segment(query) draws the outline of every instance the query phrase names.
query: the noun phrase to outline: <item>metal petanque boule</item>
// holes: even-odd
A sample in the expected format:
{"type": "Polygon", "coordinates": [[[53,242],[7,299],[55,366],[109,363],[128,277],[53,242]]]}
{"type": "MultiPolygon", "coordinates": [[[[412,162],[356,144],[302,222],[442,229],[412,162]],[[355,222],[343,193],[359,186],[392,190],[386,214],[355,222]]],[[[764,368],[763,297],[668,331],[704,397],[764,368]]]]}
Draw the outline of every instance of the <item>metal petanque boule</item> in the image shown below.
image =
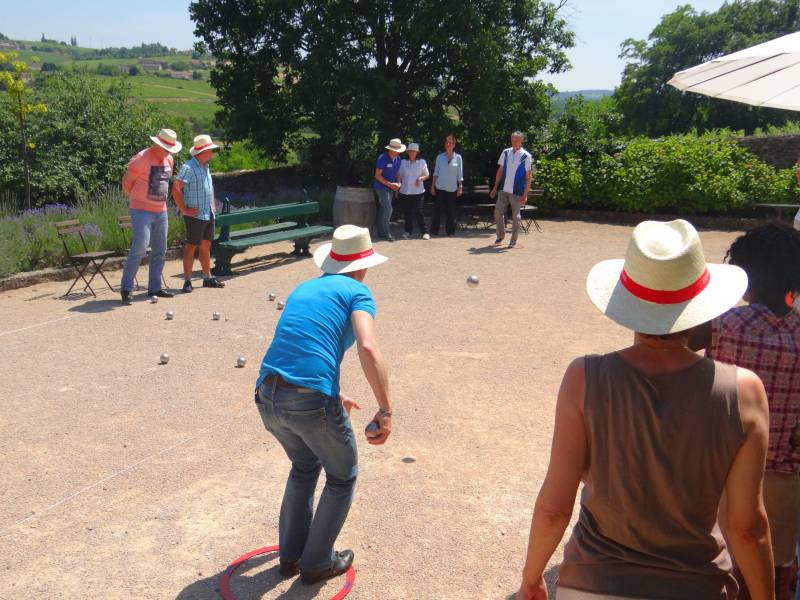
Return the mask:
{"type": "Polygon", "coordinates": [[[160,355],[160,364],[164,365],[168,363],[170,359],[170,358],[169,354],[165,352],[160,355]]]}
{"type": "Polygon", "coordinates": [[[285,306],[285,304],[283,301],[279,301],[277,304],[277,310],[283,310],[285,306]]]}
{"type": "Polygon", "coordinates": [[[468,276],[467,281],[466,280],[468,287],[473,288],[477,287],[479,284],[479,280],[478,276],[473,274],[473,275],[468,276]]]}
{"type": "Polygon", "coordinates": [[[220,313],[215,311],[215,312],[212,313],[212,319],[215,320],[220,320],[220,313]]]}
{"type": "Polygon", "coordinates": [[[276,294],[272,293],[271,292],[268,296],[269,301],[275,301],[276,299],[276,294]]]}
{"type": "Polygon", "coordinates": [[[173,320],[174,318],[174,312],[172,311],[167,311],[165,315],[165,319],[168,320],[173,320]]]}
{"type": "Polygon", "coordinates": [[[243,356],[239,356],[237,359],[237,365],[236,363],[237,368],[241,368],[245,367],[247,363],[247,359],[243,356]]]}
{"type": "Polygon", "coordinates": [[[154,295],[152,296],[150,296],[150,302],[154,304],[158,302],[158,297],[154,295]]]}

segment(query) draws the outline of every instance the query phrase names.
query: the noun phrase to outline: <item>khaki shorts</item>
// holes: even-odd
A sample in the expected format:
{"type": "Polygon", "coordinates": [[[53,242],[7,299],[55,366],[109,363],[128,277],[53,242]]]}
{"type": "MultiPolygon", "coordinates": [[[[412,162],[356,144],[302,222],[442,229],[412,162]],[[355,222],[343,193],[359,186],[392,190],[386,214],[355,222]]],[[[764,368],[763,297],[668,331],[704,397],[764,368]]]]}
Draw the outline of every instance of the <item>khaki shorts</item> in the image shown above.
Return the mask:
{"type": "MultiPolygon", "coordinates": [[[[764,481],[764,502],[769,522],[773,548],[774,564],[778,566],[783,566],[792,562],[795,558],[797,542],[800,531],[800,474],[787,474],[774,471],[766,471],[764,481]]],[[[725,497],[724,493],[720,503],[719,520],[721,530],[725,533],[725,497]]]]}
{"type": "Polygon", "coordinates": [[[636,600],[638,599],[628,597],[591,593],[558,586],[556,594],[556,600],[636,600]]]}

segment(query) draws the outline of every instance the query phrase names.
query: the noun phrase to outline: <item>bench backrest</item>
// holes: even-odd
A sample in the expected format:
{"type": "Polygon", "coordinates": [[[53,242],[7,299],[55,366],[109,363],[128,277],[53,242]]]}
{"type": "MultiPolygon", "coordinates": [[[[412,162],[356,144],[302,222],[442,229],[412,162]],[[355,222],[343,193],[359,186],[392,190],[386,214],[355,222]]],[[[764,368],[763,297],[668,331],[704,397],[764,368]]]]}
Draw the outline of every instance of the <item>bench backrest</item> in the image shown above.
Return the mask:
{"type": "Polygon", "coordinates": [[[215,217],[216,225],[224,227],[239,224],[260,222],[269,219],[277,219],[296,216],[306,216],[318,214],[320,209],[318,202],[300,202],[298,203],[290,203],[250,209],[241,210],[222,214],[217,214],[215,217]]]}

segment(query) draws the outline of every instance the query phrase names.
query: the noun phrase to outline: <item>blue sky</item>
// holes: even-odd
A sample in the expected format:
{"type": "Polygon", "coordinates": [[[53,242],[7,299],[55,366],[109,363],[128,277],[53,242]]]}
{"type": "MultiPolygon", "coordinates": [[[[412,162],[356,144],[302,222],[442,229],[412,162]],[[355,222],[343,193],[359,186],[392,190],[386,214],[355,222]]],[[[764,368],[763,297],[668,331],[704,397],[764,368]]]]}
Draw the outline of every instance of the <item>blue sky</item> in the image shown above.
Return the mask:
{"type": "MultiPolygon", "coordinates": [[[[194,42],[193,25],[188,15],[189,0],[139,0],[134,2],[114,0],[0,0],[0,32],[16,39],[39,39],[42,33],[51,38],[68,41],[71,35],[76,35],[81,46],[130,46],[145,42],[159,42],[170,47],[189,49],[194,42]]],[[[570,0],[564,12],[577,36],[576,47],[568,52],[574,68],[567,73],[544,78],[563,90],[592,89],[612,89],[618,82],[624,65],[618,58],[620,43],[628,37],[646,38],[663,14],[673,11],[680,4],[689,3],[698,10],[717,10],[724,0],[689,0],[682,2],[671,0],[570,0]]]]}

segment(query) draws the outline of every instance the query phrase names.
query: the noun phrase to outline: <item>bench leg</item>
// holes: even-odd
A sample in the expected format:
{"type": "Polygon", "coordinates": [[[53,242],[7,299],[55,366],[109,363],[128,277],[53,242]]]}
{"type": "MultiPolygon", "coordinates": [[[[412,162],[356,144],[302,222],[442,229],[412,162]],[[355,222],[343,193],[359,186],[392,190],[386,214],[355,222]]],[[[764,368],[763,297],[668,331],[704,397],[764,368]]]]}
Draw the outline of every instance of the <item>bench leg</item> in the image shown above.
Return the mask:
{"type": "Polygon", "coordinates": [[[232,255],[222,252],[217,251],[214,265],[211,270],[212,275],[219,276],[226,276],[233,275],[231,268],[231,261],[232,255]]]}
{"type": "Polygon", "coordinates": [[[304,256],[309,256],[311,255],[309,247],[310,242],[310,238],[300,238],[295,241],[295,247],[292,253],[293,255],[304,256]]]}

